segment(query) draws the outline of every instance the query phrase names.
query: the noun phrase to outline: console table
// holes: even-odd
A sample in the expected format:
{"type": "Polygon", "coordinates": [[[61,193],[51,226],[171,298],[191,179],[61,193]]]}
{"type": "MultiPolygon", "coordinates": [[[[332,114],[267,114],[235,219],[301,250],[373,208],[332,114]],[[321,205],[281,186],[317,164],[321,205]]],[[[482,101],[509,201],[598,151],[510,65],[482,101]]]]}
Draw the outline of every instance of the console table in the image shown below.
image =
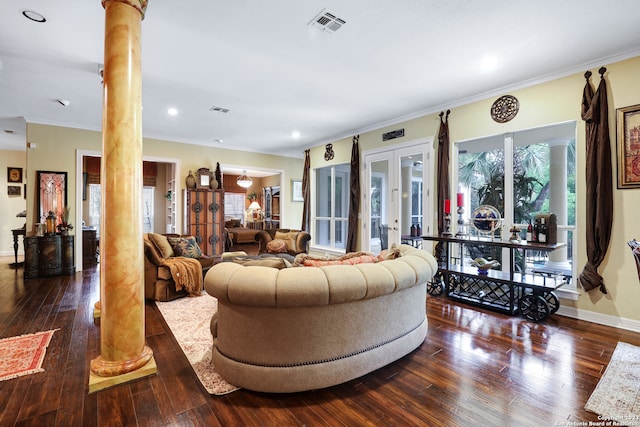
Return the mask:
{"type": "Polygon", "coordinates": [[[70,275],[75,273],[74,254],[74,235],[55,235],[35,236],[28,236],[24,238],[25,253],[24,276],[25,279],[58,275],[70,275]]]}
{"type": "Polygon", "coordinates": [[[566,275],[559,271],[556,276],[557,280],[551,280],[526,270],[526,255],[527,251],[550,252],[566,245],[562,243],[549,244],[533,242],[518,242],[495,240],[485,238],[438,235],[439,236],[421,236],[424,240],[440,242],[444,245],[444,253],[438,257],[439,269],[439,279],[429,284],[429,294],[436,295],[445,290],[448,296],[454,299],[513,315],[519,312],[525,318],[537,322],[556,312],[559,308],[559,300],[553,291],[566,283],[566,275]],[[504,271],[490,269],[482,275],[477,268],[464,264],[464,251],[466,247],[478,249],[478,247],[504,249],[509,250],[508,270],[504,271]],[[459,253],[455,259],[452,255],[452,248],[457,245],[459,253]],[[517,265],[515,256],[520,251],[522,262],[517,265]]]}

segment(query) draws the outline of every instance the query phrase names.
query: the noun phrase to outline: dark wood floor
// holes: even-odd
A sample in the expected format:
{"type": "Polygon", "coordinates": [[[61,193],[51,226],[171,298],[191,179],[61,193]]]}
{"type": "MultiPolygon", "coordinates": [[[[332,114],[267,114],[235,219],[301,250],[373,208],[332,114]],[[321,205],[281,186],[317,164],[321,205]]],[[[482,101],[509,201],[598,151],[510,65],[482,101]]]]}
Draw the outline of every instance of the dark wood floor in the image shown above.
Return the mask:
{"type": "Polygon", "coordinates": [[[534,324],[522,319],[474,309],[440,297],[427,299],[429,323],[428,337],[423,345],[403,359],[358,379],[327,389],[296,394],[272,395],[241,390],[225,396],[210,396],[203,390],[153,302],[146,305],[146,336],[158,366],[157,375],[91,394],[87,393],[89,361],[99,353],[99,325],[92,319],[92,305],[98,298],[99,270],[91,269],[74,275],[24,281],[21,270],[9,269],[10,257],[0,258],[0,338],[56,328],[43,365],[46,372],[0,382],[0,426],[158,426],[162,425],[283,426],[549,426],[597,419],[596,415],[584,411],[583,406],[602,374],[618,340],[640,346],[640,334],[615,329],[553,315],[543,324],[534,324]]]}

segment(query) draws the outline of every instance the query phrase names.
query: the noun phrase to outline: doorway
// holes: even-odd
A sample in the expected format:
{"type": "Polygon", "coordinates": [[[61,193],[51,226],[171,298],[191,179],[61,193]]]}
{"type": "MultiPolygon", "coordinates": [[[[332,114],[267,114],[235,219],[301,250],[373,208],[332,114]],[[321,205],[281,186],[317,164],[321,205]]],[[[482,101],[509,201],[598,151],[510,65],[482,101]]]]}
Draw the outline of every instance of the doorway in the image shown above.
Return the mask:
{"type": "Polygon", "coordinates": [[[422,241],[417,236],[430,232],[433,220],[431,195],[432,191],[430,155],[431,145],[429,140],[421,140],[387,149],[364,153],[365,181],[362,204],[363,208],[363,225],[364,229],[362,246],[364,250],[376,253],[387,248],[394,243],[409,243],[419,247],[422,241]]]}
{"type": "MultiPolygon", "coordinates": [[[[177,192],[179,186],[176,180],[180,175],[180,160],[175,158],[168,158],[143,156],[143,161],[157,164],[157,179],[155,185],[145,186],[143,190],[143,224],[148,224],[148,228],[153,231],[163,233],[177,233],[182,227],[182,216],[178,214],[181,210],[182,201],[177,192]]],[[[99,183],[91,188],[91,184],[87,181],[88,175],[84,173],[84,157],[101,158],[101,152],[85,150],[77,150],[76,155],[76,182],[80,184],[76,186],[76,215],[78,226],[76,234],[82,237],[75,239],[75,261],[76,269],[80,271],[83,264],[84,246],[84,228],[95,229],[98,240],[100,231],[100,218],[101,188],[99,183]],[[84,227],[80,225],[84,221],[84,227]]]]}

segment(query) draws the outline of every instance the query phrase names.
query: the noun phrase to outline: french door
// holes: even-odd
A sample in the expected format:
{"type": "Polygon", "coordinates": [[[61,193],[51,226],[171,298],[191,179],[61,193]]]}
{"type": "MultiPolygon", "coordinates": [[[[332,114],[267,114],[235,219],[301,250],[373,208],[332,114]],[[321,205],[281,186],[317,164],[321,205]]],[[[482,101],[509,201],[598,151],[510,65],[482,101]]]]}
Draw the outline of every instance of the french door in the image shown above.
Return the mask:
{"type": "Polygon", "coordinates": [[[425,141],[394,148],[365,153],[363,157],[365,172],[363,199],[363,225],[364,229],[362,247],[366,250],[376,253],[394,243],[406,242],[419,226],[422,235],[430,232],[433,220],[431,195],[430,168],[430,145],[425,141]]]}

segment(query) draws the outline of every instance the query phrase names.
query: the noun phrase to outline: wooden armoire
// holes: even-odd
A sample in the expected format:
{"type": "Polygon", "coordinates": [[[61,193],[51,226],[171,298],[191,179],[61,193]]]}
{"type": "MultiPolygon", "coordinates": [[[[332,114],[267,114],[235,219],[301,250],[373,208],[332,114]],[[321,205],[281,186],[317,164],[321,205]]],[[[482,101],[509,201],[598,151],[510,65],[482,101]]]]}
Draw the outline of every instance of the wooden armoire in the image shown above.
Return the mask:
{"type": "Polygon", "coordinates": [[[185,234],[194,236],[202,251],[203,255],[209,256],[222,254],[224,250],[225,235],[224,220],[224,190],[221,189],[213,190],[206,188],[196,188],[194,189],[186,189],[185,205],[186,211],[185,234]]]}

